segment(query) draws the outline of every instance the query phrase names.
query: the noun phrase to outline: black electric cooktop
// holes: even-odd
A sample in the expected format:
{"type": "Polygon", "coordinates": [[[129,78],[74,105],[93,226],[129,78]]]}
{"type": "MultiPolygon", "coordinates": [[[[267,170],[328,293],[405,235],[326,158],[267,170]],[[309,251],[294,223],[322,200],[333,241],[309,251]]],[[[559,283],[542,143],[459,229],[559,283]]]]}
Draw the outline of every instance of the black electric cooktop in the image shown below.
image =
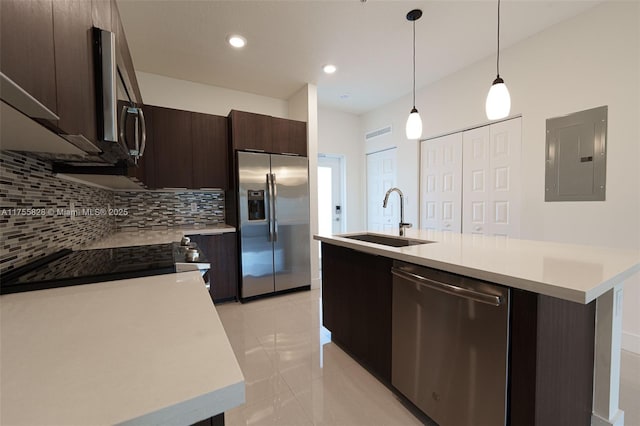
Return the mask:
{"type": "Polygon", "coordinates": [[[66,249],[40,259],[22,267],[2,274],[0,286],[0,294],[5,294],[100,282],[162,274],[175,273],[175,255],[177,243],[164,244],[75,251],[66,249]]]}

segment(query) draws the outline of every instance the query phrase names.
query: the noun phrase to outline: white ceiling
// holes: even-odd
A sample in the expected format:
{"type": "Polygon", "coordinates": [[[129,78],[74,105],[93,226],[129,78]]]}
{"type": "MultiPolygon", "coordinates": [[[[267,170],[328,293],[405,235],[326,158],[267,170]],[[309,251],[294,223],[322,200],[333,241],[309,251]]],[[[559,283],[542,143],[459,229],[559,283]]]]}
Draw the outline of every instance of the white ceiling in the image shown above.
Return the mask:
{"type": "MultiPolygon", "coordinates": [[[[419,88],[495,54],[497,1],[423,1],[299,0],[295,1],[133,0],[117,0],[136,70],[143,71],[286,100],[307,83],[317,84],[319,105],[358,114],[371,110],[411,92],[412,76],[412,26],[405,14],[413,8],[423,9],[423,17],[416,22],[416,84],[419,88]],[[240,33],[249,41],[243,50],[231,49],[225,39],[231,33],[240,33]],[[327,63],[334,63],[339,69],[334,75],[325,75],[320,68],[327,63]]],[[[576,15],[600,2],[588,0],[502,0],[501,47],[507,47],[552,25],[576,15]]],[[[495,76],[487,75],[487,86],[495,76]]]]}

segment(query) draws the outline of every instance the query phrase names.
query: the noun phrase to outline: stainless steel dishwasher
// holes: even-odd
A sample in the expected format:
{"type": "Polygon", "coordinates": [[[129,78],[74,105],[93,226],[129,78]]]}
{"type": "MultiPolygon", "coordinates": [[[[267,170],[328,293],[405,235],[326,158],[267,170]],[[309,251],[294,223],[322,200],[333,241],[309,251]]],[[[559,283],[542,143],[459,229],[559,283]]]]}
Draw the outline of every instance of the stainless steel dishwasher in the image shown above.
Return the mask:
{"type": "Polygon", "coordinates": [[[508,288],[437,270],[396,261],[393,268],[392,335],[392,385],[441,426],[488,426],[505,425],[507,405],[508,341],[510,292],[508,288]]]}

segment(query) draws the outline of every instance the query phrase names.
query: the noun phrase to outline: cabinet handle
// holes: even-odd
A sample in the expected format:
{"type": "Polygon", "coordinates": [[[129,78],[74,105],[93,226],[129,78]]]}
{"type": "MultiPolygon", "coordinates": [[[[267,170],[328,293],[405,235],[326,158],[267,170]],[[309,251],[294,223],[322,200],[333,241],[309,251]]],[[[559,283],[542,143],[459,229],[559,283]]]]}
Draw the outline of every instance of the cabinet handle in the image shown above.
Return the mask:
{"type": "Polygon", "coordinates": [[[256,152],[263,153],[267,151],[260,149],[252,149],[247,148],[243,149],[244,151],[251,152],[256,152]]]}
{"type": "Polygon", "coordinates": [[[295,153],[285,152],[280,153],[283,155],[296,156],[301,156],[301,154],[295,153]]]}

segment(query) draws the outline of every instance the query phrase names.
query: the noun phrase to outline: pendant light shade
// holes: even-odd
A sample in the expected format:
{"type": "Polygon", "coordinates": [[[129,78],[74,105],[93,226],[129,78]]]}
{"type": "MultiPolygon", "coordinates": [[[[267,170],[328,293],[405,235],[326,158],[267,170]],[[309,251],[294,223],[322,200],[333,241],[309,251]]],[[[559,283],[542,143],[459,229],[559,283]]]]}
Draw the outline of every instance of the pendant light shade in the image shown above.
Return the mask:
{"type": "Polygon", "coordinates": [[[422,121],[420,116],[415,106],[411,111],[411,112],[406,123],[406,135],[408,139],[419,139],[422,134],[422,121]]]}
{"type": "Polygon", "coordinates": [[[414,9],[409,12],[406,17],[409,21],[413,22],[413,105],[406,123],[406,137],[409,139],[420,139],[422,135],[422,120],[415,106],[415,21],[419,19],[422,15],[422,11],[419,9],[414,9]]]}
{"type": "Polygon", "coordinates": [[[502,78],[498,77],[494,81],[488,93],[485,106],[487,118],[493,120],[504,118],[509,115],[511,106],[511,101],[508,89],[502,78]]]}
{"type": "Polygon", "coordinates": [[[510,94],[504,81],[499,74],[500,34],[500,0],[498,0],[498,12],[497,47],[497,62],[496,60],[497,76],[491,86],[486,99],[485,107],[487,118],[490,120],[494,120],[504,118],[508,116],[510,112],[511,104],[510,94]]]}

